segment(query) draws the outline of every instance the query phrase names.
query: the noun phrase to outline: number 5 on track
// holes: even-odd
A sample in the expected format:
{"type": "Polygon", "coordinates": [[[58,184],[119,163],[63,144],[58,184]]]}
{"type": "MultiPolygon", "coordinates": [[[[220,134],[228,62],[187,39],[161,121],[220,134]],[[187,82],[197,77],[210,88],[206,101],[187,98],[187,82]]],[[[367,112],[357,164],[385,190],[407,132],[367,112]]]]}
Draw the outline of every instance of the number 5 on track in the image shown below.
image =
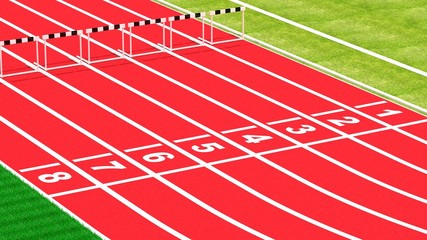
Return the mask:
{"type": "Polygon", "coordinates": [[[205,144],[201,144],[201,147],[196,145],[192,146],[192,149],[197,152],[206,153],[215,151],[217,149],[222,150],[220,149],[224,149],[224,147],[217,143],[207,143],[205,144]]]}

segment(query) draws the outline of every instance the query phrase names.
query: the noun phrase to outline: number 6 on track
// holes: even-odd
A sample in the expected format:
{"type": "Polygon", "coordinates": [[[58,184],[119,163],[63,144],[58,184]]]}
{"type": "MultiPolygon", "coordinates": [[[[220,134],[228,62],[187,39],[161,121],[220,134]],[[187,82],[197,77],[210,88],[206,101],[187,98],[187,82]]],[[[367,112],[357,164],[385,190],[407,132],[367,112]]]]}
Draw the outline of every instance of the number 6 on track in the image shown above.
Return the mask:
{"type": "Polygon", "coordinates": [[[143,158],[145,161],[153,163],[156,163],[165,161],[167,159],[173,159],[174,157],[175,156],[171,154],[166,152],[157,152],[159,153],[154,153],[145,155],[143,158]]]}

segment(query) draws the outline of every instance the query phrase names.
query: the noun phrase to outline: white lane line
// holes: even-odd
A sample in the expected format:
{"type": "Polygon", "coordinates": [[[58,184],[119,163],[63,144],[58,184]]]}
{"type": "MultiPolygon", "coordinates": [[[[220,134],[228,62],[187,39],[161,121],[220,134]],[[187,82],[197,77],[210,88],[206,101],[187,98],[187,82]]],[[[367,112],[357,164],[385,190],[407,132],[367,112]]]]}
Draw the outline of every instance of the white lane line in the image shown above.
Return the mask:
{"type": "MultiPolygon", "coordinates": [[[[270,71],[250,62],[240,58],[216,47],[208,44],[205,44],[204,46],[211,49],[240,62],[276,78],[296,87],[313,94],[324,99],[341,107],[371,120],[375,122],[384,126],[391,126],[391,125],[379,119],[364,113],[352,107],[340,102],[320,93],[306,87],[283,77],[270,71]]],[[[427,140],[405,131],[401,129],[396,128],[393,130],[400,132],[400,133],[409,137],[417,141],[427,144],[427,140]]],[[[203,43],[201,41],[196,39],[186,34],[182,34],[182,35],[199,43],[203,43]]],[[[418,107],[415,108],[424,112],[427,112],[427,110],[418,107]]],[[[159,0],[161,2],[165,3],[165,1],[159,0]]],[[[106,2],[112,2],[107,0],[106,0],[106,2]]],[[[404,102],[402,99],[400,102],[404,102]]],[[[142,17],[143,15],[138,14],[142,17]]],[[[167,5],[172,5],[171,3],[167,5]]],[[[176,56],[177,54],[173,55],[176,56]]]]}
{"type": "MultiPolygon", "coordinates": [[[[102,184],[102,183],[57,153],[49,148],[45,145],[22,130],[15,126],[4,118],[0,116],[0,121],[4,123],[42,149],[60,161],[60,162],[74,170],[107,193],[115,198],[138,214],[162,229],[174,236],[179,238],[190,239],[166,225],[143,210],[116,192],[102,184]]],[[[0,83],[27,100],[54,116],[68,125],[117,155],[130,162],[130,161],[137,162],[94,135],[65,117],[55,111],[14,86],[8,82],[0,78],[0,83]]],[[[4,49],[8,54],[23,62],[26,62],[26,60],[6,49],[4,49]]],[[[140,167],[140,169],[152,175],[152,171],[144,169],[146,167],[140,167]]],[[[49,74],[40,69],[40,74],[49,75],[49,74]]],[[[52,76],[51,79],[58,80],[52,76]]]]}
{"type": "MultiPolygon", "coordinates": [[[[118,185],[141,180],[151,178],[147,175],[136,177],[112,182],[104,184],[107,186],[111,186],[118,185]]],[[[165,171],[156,174],[165,175],[184,172],[204,167],[200,165],[195,165],[193,166],[186,167],[165,171]]],[[[247,155],[243,156],[215,161],[207,164],[212,165],[217,165],[250,158],[253,156],[247,155]]],[[[341,136],[306,143],[305,145],[311,146],[346,139],[345,137],[341,136]]],[[[288,146],[290,147],[279,148],[257,153],[263,155],[267,155],[275,153],[282,152],[294,149],[299,148],[299,146],[288,146]]],[[[61,192],[53,194],[55,196],[61,196],[90,190],[94,189],[98,189],[96,186],[92,187],[82,188],[70,191],[61,192]]],[[[386,127],[352,134],[354,136],[358,136],[370,134],[383,131],[390,130],[390,128],[386,127]]],[[[427,123],[427,119],[396,125],[396,127],[403,127],[415,125],[420,124],[427,123]]]]}
{"type": "Polygon", "coordinates": [[[155,144],[143,146],[132,148],[124,150],[124,152],[129,153],[129,152],[133,152],[137,151],[144,150],[152,148],[154,148],[163,146],[162,144],[158,143],[159,144],[155,144]]]}
{"type": "MultiPolygon", "coordinates": [[[[306,143],[304,145],[310,146],[340,140],[346,139],[346,137],[342,136],[338,136],[340,137],[334,137],[315,141],[306,143]]],[[[286,147],[274,149],[262,152],[257,153],[261,155],[266,155],[274,153],[279,152],[285,151],[293,149],[299,148],[302,146],[288,146],[290,147],[286,147]]],[[[392,128],[384,127],[372,130],[365,131],[357,133],[351,134],[351,136],[355,137],[384,131],[389,130],[392,128]]],[[[419,120],[412,122],[405,123],[397,125],[394,126],[399,128],[404,127],[427,123],[427,119],[422,119],[424,120],[419,120]]],[[[142,149],[150,148],[155,145],[147,145],[149,146],[146,146],[138,147],[142,149]]],[[[214,161],[213,165],[217,164],[218,161],[214,161]]],[[[160,144],[156,144],[157,147],[158,146],[163,146],[160,144]]],[[[220,160],[223,161],[231,161],[227,159],[228,160],[220,160]]],[[[38,168],[37,166],[33,168],[38,168]]],[[[47,165],[43,165],[41,166],[45,166],[47,165]]]]}
{"type": "MultiPolygon", "coordinates": [[[[149,99],[166,110],[171,112],[175,114],[197,126],[203,129],[209,133],[223,140],[247,153],[254,154],[251,150],[245,148],[234,142],[215,132],[186,116],[167,106],[150,97],[145,95],[140,92],[102,72],[84,63],[82,64],[95,71],[98,71],[105,76],[118,84],[123,87],[147,99],[149,99]]],[[[238,184],[247,191],[251,191],[254,195],[258,194],[260,198],[264,198],[266,202],[270,202],[275,204],[279,207],[285,207],[280,204],[271,199],[270,199],[240,182],[215,168],[211,168],[209,165],[205,166],[228,180],[233,183],[238,184]]],[[[312,219],[307,218],[304,215],[300,217],[305,217],[306,219],[316,223],[326,229],[327,227],[331,231],[335,231],[335,233],[347,236],[349,235],[331,227],[323,224],[312,219]]],[[[272,166],[270,161],[258,155],[255,155],[258,159],[272,166]]],[[[317,190],[321,189],[326,194],[332,197],[335,195],[325,189],[318,187],[317,190]]],[[[126,57],[124,58],[138,65],[142,66],[142,64],[130,58],[126,57]]],[[[351,205],[355,207],[359,206],[361,210],[366,208],[354,203],[351,205]]],[[[389,217],[388,219],[393,221],[394,219],[395,223],[400,223],[401,221],[389,217]]],[[[390,190],[393,189],[397,190],[391,186],[381,183],[385,186],[388,186],[390,190]]],[[[372,210],[373,213],[377,213],[380,217],[383,215],[372,210]]],[[[334,160],[329,157],[323,154],[322,155],[323,157],[327,157],[331,160],[334,160]]],[[[167,78],[167,76],[159,72],[158,73],[167,78]]],[[[251,119],[259,124],[263,125],[262,124],[253,119],[251,119]]],[[[289,175],[291,172],[283,172],[289,175]]],[[[307,150],[316,151],[313,149],[309,149],[307,150]]],[[[293,174],[294,179],[297,175],[293,174]]],[[[49,73],[42,72],[46,75],[49,73]]],[[[411,226],[413,225],[408,224],[407,226],[411,226]]],[[[414,226],[415,230],[418,227],[414,226]]],[[[312,186],[316,184],[311,183],[312,186]]],[[[170,54],[174,54],[171,51],[170,54]]],[[[75,91],[79,91],[76,88],[75,91]]],[[[241,112],[239,116],[242,116],[241,112]]],[[[401,194],[404,191],[400,191],[401,194]]],[[[167,79],[174,80],[169,78],[167,79]]],[[[97,104],[104,105],[99,103],[97,104]]],[[[174,147],[173,145],[170,147],[174,147]]],[[[283,136],[287,137],[286,135],[283,136]]]]}
{"type": "MultiPolygon", "coordinates": [[[[53,198],[61,197],[62,196],[74,194],[87,191],[98,189],[100,189],[99,187],[95,186],[90,186],[88,187],[80,188],[67,191],[57,193],[48,195],[53,198]]],[[[104,184],[104,185],[108,187],[107,184],[104,184]]]]}
{"type": "MultiPolygon", "coordinates": [[[[394,101],[394,102],[406,107],[415,109],[424,114],[427,114],[427,110],[421,107],[411,103],[399,98],[380,90],[351,78],[342,74],[320,65],[303,58],[272,45],[260,40],[250,36],[246,34],[245,39],[257,44],[263,46],[266,51],[270,51],[277,54],[278,53],[289,58],[300,62],[304,64],[308,67],[324,73],[330,76],[341,79],[345,84],[351,83],[360,87],[363,89],[366,89],[378,95],[394,101]]],[[[218,23],[214,21],[213,24],[218,27],[227,31],[239,37],[242,33],[222,24],[218,23]]],[[[185,13],[193,13],[176,5],[175,5],[164,0],[156,0],[156,1],[185,13]]],[[[185,35],[191,38],[193,37],[184,34],[179,34],[183,36],[185,35]]],[[[130,10],[129,12],[135,12],[130,10]]]]}
{"type": "MultiPolygon", "coordinates": [[[[203,166],[201,165],[194,165],[192,166],[184,167],[166,171],[157,173],[159,175],[163,176],[172,174],[185,172],[197,169],[203,168],[203,166]]],[[[136,177],[115,181],[104,184],[109,187],[133,182],[150,178],[152,177],[148,175],[143,176],[136,177]]],[[[99,188],[95,186],[91,187],[89,187],[76,189],[69,191],[60,192],[50,195],[51,196],[55,196],[55,197],[67,195],[97,189],[99,188]]],[[[244,159],[250,158],[253,156],[245,155],[244,156],[236,157],[217,161],[208,163],[210,165],[216,165],[230,162],[235,161],[243,160],[244,159]]]]}
{"type": "Polygon", "coordinates": [[[38,166],[29,168],[22,169],[18,171],[22,173],[33,171],[34,171],[42,169],[44,169],[54,167],[62,165],[58,163],[53,163],[51,164],[42,165],[38,166]]]}
{"type": "Polygon", "coordinates": [[[201,135],[187,138],[176,140],[172,142],[179,143],[190,141],[201,139],[210,137],[210,135],[208,134],[204,134],[206,135],[201,135]]]}
{"type": "Polygon", "coordinates": [[[312,114],[310,115],[313,117],[315,117],[327,115],[335,113],[337,113],[345,111],[344,109],[336,109],[338,110],[334,110],[323,112],[312,114]]]}
{"type": "Polygon", "coordinates": [[[293,26],[304,30],[332,41],[350,48],[361,52],[368,55],[379,59],[417,74],[422,76],[427,77],[427,72],[421,70],[403,63],[382,55],[366,49],[338,38],[332,36],[317,30],[311,28],[301,24],[285,18],[251,5],[238,0],[229,0],[231,1],[268,16],[280,21],[284,22],[293,26]]]}
{"type": "MultiPolygon", "coordinates": [[[[259,126],[270,129],[278,135],[289,139],[289,137],[237,111],[205,95],[194,90],[171,78],[166,75],[128,57],[124,57],[134,63],[180,86],[203,97],[208,100],[238,115],[259,126]]],[[[383,187],[419,201],[427,202],[427,200],[404,191],[382,182],[347,166],[336,160],[314,149],[304,146],[303,147],[307,150],[355,174],[365,179],[383,187]]],[[[156,104],[188,121],[197,126],[203,129],[209,133],[225,141],[239,149],[251,155],[255,154],[254,156],[265,163],[277,169],[277,165],[276,165],[267,159],[254,153],[250,150],[234,142],[186,116],[181,114],[175,110],[170,108],[155,100],[156,104]]],[[[408,227],[413,227],[413,229],[421,229],[417,227],[387,216],[386,220],[393,221],[398,224],[404,223],[408,227]]],[[[323,193],[333,197],[336,195],[318,186],[317,187],[318,192],[321,189],[323,193]]],[[[352,202],[353,206],[362,210],[367,208],[352,202]]],[[[373,210],[371,210],[370,214],[374,213],[379,217],[383,217],[384,215],[373,210]]],[[[172,52],[165,50],[169,54],[180,58],[180,56],[172,52]]],[[[297,144],[302,144],[291,138],[288,140],[297,144]]],[[[123,86],[133,91],[136,89],[129,88],[129,86],[123,86]]],[[[232,178],[228,181],[233,182],[236,180],[232,178]]],[[[141,95],[141,92],[136,91],[135,93],[141,95]]],[[[202,69],[207,69],[202,66],[198,67],[202,69]]],[[[283,173],[288,174],[292,173],[288,171],[283,173]]],[[[212,169],[212,171],[217,171],[217,169],[212,169]]],[[[311,183],[311,187],[316,184],[311,183]]],[[[294,179],[297,175],[293,174],[294,179]]],[[[306,115],[302,113],[298,115],[306,115]]],[[[248,188],[248,191],[253,189],[248,188]]],[[[349,135],[344,133],[347,137],[349,135]]],[[[106,77],[112,77],[107,75],[106,77]]],[[[236,183],[240,183],[237,180],[236,183]]],[[[333,230],[337,231],[339,230],[335,229],[333,230]]]]}
{"type": "Polygon", "coordinates": [[[114,154],[108,153],[104,153],[106,154],[100,154],[87,157],[79,158],[72,160],[74,162],[81,162],[85,161],[92,160],[100,158],[112,156],[114,154]]]}
{"type": "Polygon", "coordinates": [[[354,107],[358,109],[362,108],[374,106],[389,103],[386,101],[377,101],[379,102],[375,102],[359,105],[358,105],[354,107]]]}
{"type": "MultiPolygon", "coordinates": [[[[158,175],[153,171],[114,147],[96,136],[48,107],[40,102],[11,85],[7,84],[8,87],[31,101],[80,132],[101,145],[110,151],[148,174],[194,203],[227,222],[253,235],[263,239],[271,239],[270,237],[255,230],[236,220],[207,204],[173,183],[158,175]]],[[[40,68],[40,72],[62,86],[75,93],[115,116],[131,125],[137,129],[147,134],[191,159],[199,164],[207,165],[205,162],[169,141],[125,116],[83,92],[65,82],[40,68]]],[[[153,223],[161,227],[172,234],[187,239],[184,235],[165,225],[159,221],[153,223]]],[[[48,43],[49,47],[61,53],[77,63],[81,61],[78,58],[74,57],[62,50],[48,43]]],[[[6,49],[5,50],[7,53],[22,62],[28,63],[28,61],[16,54],[6,49]]],[[[51,19],[43,14],[20,3],[19,6],[23,5],[30,11],[48,20],[51,19]]],[[[224,173],[208,165],[208,167],[222,177],[232,178],[224,173]]],[[[106,74],[84,62],[83,61],[82,65],[92,70],[101,74],[106,74]]],[[[130,87],[110,76],[112,81],[131,91],[130,87]]],[[[108,49],[108,47],[92,39],[92,42],[108,49]]],[[[237,184],[244,184],[234,179],[237,184]]],[[[74,29],[67,27],[68,31],[74,29]]],[[[155,100],[145,95],[148,99],[155,100]]],[[[87,36],[81,36],[84,38],[87,40],[87,36]]],[[[119,55],[119,52],[114,52],[119,55]]],[[[137,90],[131,89],[135,92],[137,90]]],[[[153,218],[152,221],[157,220],[153,218]]],[[[15,3],[18,1],[12,1],[15,3]]],[[[1,83],[6,81],[0,81],[1,83]]]]}
{"type": "MultiPolygon", "coordinates": [[[[39,194],[47,199],[53,204],[66,213],[82,225],[104,240],[109,240],[109,238],[107,237],[99,231],[97,230],[82,219],[78,216],[69,210],[60,203],[50,196],[44,192],[34,184],[25,178],[13,169],[7,165],[7,164],[0,160],[0,166],[1,166],[18,178],[23,182],[39,193],[39,194]]],[[[1,120],[2,119],[4,118],[0,116],[1,120]]]]}
{"type": "MultiPolygon", "coordinates": [[[[354,238],[354,237],[310,218],[273,200],[258,192],[248,186],[202,161],[196,157],[188,153],[171,143],[157,135],[155,137],[173,149],[182,153],[200,164],[206,165],[205,167],[248,192],[266,202],[270,203],[278,208],[306,221],[342,236],[349,238],[354,238]]],[[[52,75],[44,71],[40,72],[56,81],[58,83],[77,93],[86,99],[105,109],[114,115],[128,122],[135,127],[143,131],[149,131],[135,122],[129,119],[98,101],[67,84],[62,82],[52,75]]],[[[236,221],[221,213],[202,202],[196,202],[199,200],[194,198],[194,196],[188,194],[187,198],[191,200],[211,212],[216,212],[216,216],[220,215],[220,217],[236,226],[261,238],[266,239],[270,239],[270,238],[236,221]]],[[[138,94],[138,92],[110,76],[109,79],[115,82],[121,86],[138,94]]],[[[78,62],[78,60],[61,50],[49,44],[49,47],[59,52],[63,52],[63,54],[78,62]]],[[[104,75],[106,74],[93,67],[83,62],[83,65],[92,70],[104,75]]],[[[28,9],[34,13],[49,20],[45,15],[40,13],[30,8],[28,9]]],[[[122,154],[111,146],[105,146],[110,150],[111,150],[120,156],[122,154]]],[[[94,43],[108,49],[108,47],[98,42],[93,40],[94,43]]],[[[23,62],[27,61],[21,58],[14,53],[15,58],[19,59],[23,62]]],[[[167,181],[165,184],[169,186],[173,184],[167,181]]],[[[127,159],[127,155],[122,158],[132,161],[131,159],[127,159]]],[[[157,101],[146,96],[153,101],[157,102],[157,101]]],[[[139,163],[135,161],[134,165],[139,163]]],[[[178,186],[171,186],[176,188],[178,186]]],[[[8,51],[10,55],[12,53],[8,51]]],[[[86,130],[82,129],[80,130],[84,131],[86,130]]],[[[125,57],[125,59],[130,59],[125,57]]],[[[186,194],[185,192],[181,194],[186,194]]],[[[165,180],[161,181],[165,182],[165,180]]]]}
{"type": "MultiPolygon", "coordinates": [[[[205,44],[206,47],[216,51],[235,60],[245,64],[255,69],[280,80],[284,82],[314,95],[332,103],[358,115],[362,116],[372,121],[384,126],[391,126],[390,124],[383,121],[379,119],[362,112],[354,108],[325,95],[315,91],[311,89],[293,81],[281,76],[257,65],[245,60],[238,57],[218,48],[208,44],[205,44]]],[[[394,128],[394,130],[404,135],[422,143],[427,144],[427,140],[421,138],[413,134],[407,132],[398,128],[394,128]]],[[[172,55],[185,61],[196,66],[196,63],[177,54],[169,51],[165,51],[172,55]]],[[[368,144],[361,141],[359,141],[360,144],[368,144]]],[[[213,72],[213,70],[204,70],[208,72],[213,72]]],[[[371,145],[370,147],[375,147],[371,145]]],[[[336,129],[337,131],[341,130],[336,129]]],[[[301,116],[303,115],[297,114],[301,116]]]]}
{"type": "Polygon", "coordinates": [[[226,134],[238,132],[248,130],[258,128],[255,126],[246,126],[248,127],[244,127],[233,129],[222,131],[221,132],[222,134],[226,134]]]}
{"type": "Polygon", "coordinates": [[[291,118],[275,121],[266,123],[268,124],[266,125],[275,125],[289,122],[301,120],[303,119],[300,117],[293,117],[295,118],[291,118]]]}

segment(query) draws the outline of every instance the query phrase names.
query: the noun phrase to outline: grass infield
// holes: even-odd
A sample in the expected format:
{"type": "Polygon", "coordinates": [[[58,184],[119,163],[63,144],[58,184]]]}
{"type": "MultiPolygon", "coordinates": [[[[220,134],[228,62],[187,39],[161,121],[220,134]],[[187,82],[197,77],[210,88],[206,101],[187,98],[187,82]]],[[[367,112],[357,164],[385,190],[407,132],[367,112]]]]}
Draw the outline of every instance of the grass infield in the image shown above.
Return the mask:
{"type": "MultiPolygon", "coordinates": [[[[425,32],[427,28],[427,8],[424,0],[407,1],[403,0],[355,0],[351,1],[329,0],[242,0],[246,3],[299,23],[369,50],[427,72],[427,36],[425,32]]],[[[427,78],[399,67],[321,37],[249,9],[246,10],[245,17],[245,31],[248,35],[315,63],[414,104],[427,109],[427,78]]],[[[171,3],[194,12],[225,8],[238,5],[227,0],[167,0],[171,3]]],[[[215,16],[214,20],[237,30],[241,30],[241,14],[227,14],[215,16]]]]}
{"type": "Polygon", "coordinates": [[[101,239],[84,227],[70,216],[61,210],[47,199],[42,196],[11,173],[2,167],[0,167],[0,240],[20,239],[24,240],[35,239],[55,239],[59,240],[74,239],[101,239]]]}
{"type": "MultiPolygon", "coordinates": [[[[336,37],[427,72],[427,36],[425,32],[427,28],[427,8],[424,0],[407,1],[403,0],[355,0],[351,1],[329,0],[280,0],[246,0],[245,2],[336,37]]],[[[427,109],[427,79],[424,77],[333,42],[253,11],[248,10],[245,17],[247,34],[296,55],[340,73],[419,106],[427,109]]],[[[0,239],[99,239],[91,231],[86,229],[76,221],[4,169],[0,167],[0,239]]],[[[168,0],[172,3],[195,12],[232,7],[237,5],[227,0],[168,0]]],[[[228,14],[215,17],[215,21],[222,23],[237,30],[240,29],[240,14],[228,14]]]]}

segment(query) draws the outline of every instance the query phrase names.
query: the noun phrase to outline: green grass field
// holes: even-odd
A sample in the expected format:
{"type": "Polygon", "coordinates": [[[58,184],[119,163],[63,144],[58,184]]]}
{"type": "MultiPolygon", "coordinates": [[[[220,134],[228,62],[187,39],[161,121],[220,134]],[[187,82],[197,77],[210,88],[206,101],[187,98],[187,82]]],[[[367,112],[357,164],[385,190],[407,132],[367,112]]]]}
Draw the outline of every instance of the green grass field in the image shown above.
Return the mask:
{"type": "MultiPolygon", "coordinates": [[[[427,8],[424,0],[355,0],[351,1],[329,0],[247,0],[245,2],[360,46],[427,72],[427,8]]],[[[377,59],[258,13],[248,10],[246,14],[246,30],[247,34],[301,57],[376,88],[427,109],[427,78],[377,59]]],[[[4,169],[0,167],[0,239],[98,239],[95,235],[83,227],[69,216],[4,169]]],[[[172,3],[195,12],[231,7],[237,5],[227,0],[168,0],[172,3]]],[[[240,29],[240,14],[230,14],[216,17],[215,20],[235,29],[240,29]]]]}
{"type": "Polygon", "coordinates": [[[52,203],[12,174],[4,168],[0,167],[0,240],[20,239],[24,240],[43,239],[56,239],[60,240],[73,239],[100,239],[98,237],[52,203]]]}

